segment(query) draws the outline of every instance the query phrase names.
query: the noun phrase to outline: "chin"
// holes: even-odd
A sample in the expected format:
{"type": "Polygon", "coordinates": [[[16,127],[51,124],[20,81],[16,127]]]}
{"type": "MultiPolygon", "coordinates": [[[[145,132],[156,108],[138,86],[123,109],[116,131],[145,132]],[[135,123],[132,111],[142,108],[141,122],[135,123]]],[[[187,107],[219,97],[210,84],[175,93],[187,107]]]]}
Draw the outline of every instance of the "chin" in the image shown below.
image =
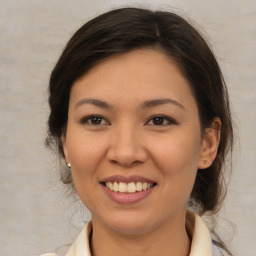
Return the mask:
{"type": "Polygon", "coordinates": [[[145,216],[145,214],[140,216],[137,214],[132,213],[128,214],[124,214],[119,214],[119,216],[113,215],[109,218],[103,220],[104,224],[110,229],[115,232],[126,235],[137,235],[144,234],[148,232],[154,228],[154,219],[156,218],[149,218],[149,216],[145,216]]]}
{"type": "Polygon", "coordinates": [[[146,233],[150,231],[152,229],[148,225],[140,223],[134,223],[126,222],[125,224],[123,223],[115,223],[109,227],[116,232],[125,235],[141,235],[146,233]]]}

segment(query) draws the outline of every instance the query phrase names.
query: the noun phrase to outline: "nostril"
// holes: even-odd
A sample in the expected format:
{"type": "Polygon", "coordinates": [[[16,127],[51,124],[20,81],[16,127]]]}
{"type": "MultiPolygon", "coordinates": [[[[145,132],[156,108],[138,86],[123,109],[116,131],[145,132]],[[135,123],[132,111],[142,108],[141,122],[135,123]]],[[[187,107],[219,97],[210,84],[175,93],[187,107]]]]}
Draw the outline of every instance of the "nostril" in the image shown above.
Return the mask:
{"type": "Polygon", "coordinates": [[[110,160],[111,163],[115,165],[119,165],[125,167],[130,167],[141,163],[141,162],[136,160],[134,161],[127,162],[120,160],[110,160]]]}
{"type": "Polygon", "coordinates": [[[112,140],[107,152],[106,156],[109,162],[113,164],[117,164],[125,167],[129,167],[134,165],[137,164],[145,162],[147,158],[147,152],[140,142],[136,139],[128,135],[124,137],[126,138],[116,138],[112,140]]]}

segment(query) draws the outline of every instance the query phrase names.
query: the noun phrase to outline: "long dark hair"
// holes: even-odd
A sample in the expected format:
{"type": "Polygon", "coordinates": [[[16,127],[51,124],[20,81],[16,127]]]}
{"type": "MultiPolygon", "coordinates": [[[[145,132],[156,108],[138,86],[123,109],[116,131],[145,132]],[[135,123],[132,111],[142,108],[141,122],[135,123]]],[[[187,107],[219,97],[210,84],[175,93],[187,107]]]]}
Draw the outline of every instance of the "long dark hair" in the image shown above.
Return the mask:
{"type": "MultiPolygon", "coordinates": [[[[63,156],[61,137],[65,131],[68,115],[69,97],[71,86],[76,80],[101,61],[111,56],[128,52],[135,49],[148,47],[161,49],[164,53],[177,63],[182,73],[190,85],[198,106],[199,113],[202,130],[210,126],[215,117],[219,117],[221,121],[221,137],[217,155],[212,165],[204,171],[198,170],[195,182],[190,199],[189,204],[199,214],[213,214],[217,213],[226,194],[226,188],[223,171],[227,153],[232,150],[233,138],[233,133],[227,89],[219,66],[211,50],[204,39],[197,30],[184,19],[174,13],[133,8],[122,8],[105,13],[93,19],[81,27],[72,37],[68,43],[53,70],[50,78],[49,93],[50,116],[48,122],[48,136],[46,140],[48,145],[57,144],[60,155],[63,156]]],[[[62,174],[62,182],[73,185],[71,174],[64,168],[62,174]]],[[[219,239],[219,247],[226,248],[223,242],[219,239]]]]}

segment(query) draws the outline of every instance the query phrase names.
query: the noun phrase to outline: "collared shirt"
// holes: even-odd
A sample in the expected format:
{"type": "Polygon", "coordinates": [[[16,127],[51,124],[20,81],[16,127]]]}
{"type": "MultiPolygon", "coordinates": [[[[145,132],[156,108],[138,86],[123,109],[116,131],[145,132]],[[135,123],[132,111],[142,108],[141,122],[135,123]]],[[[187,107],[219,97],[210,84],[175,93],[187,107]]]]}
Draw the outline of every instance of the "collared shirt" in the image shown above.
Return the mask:
{"type": "MultiPolygon", "coordinates": [[[[202,218],[195,214],[187,211],[186,227],[188,232],[191,236],[192,240],[191,245],[191,250],[189,256],[216,256],[220,255],[217,248],[212,248],[212,241],[210,233],[202,218]]],[[[92,227],[91,221],[83,229],[80,233],[77,238],[68,251],[65,256],[91,256],[90,250],[89,239],[92,227]]],[[[40,256],[57,256],[57,254],[53,253],[47,253],[40,256]]]]}

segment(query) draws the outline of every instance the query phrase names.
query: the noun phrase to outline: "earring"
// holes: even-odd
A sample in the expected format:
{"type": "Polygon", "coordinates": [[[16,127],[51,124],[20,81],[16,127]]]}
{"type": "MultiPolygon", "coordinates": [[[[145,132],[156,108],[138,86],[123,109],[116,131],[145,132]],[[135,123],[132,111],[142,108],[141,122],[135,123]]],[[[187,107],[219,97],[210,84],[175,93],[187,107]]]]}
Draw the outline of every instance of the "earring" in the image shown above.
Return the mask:
{"type": "Polygon", "coordinates": [[[69,163],[67,163],[67,167],[70,168],[71,168],[71,164],[69,163]]]}
{"type": "Polygon", "coordinates": [[[203,163],[206,164],[209,162],[206,160],[204,160],[203,163]]]}

